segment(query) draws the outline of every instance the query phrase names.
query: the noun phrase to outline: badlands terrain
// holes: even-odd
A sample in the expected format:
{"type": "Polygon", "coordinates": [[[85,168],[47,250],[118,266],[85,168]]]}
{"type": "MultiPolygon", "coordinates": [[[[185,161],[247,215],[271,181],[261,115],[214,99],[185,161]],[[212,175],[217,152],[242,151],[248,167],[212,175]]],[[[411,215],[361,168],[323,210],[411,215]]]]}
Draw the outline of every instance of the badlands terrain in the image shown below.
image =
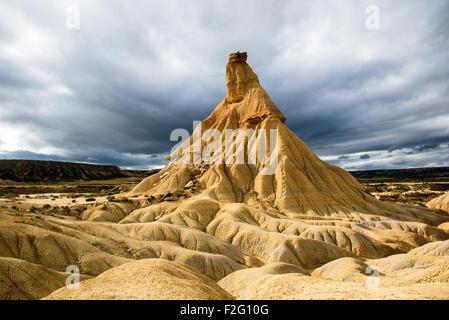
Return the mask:
{"type": "Polygon", "coordinates": [[[98,194],[9,197],[0,204],[0,299],[449,299],[449,199],[445,185],[399,184],[368,183],[364,186],[346,171],[319,159],[286,125],[284,116],[260,85],[256,75],[246,62],[247,53],[235,53],[230,55],[226,71],[227,96],[181,147],[191,149],[195,136],[200,137],[202,149],[213,143],[207,129],[254,130],[254,135],[237,141],[235,147],[223,155],[233,157],[237,150],[244,150],[245,158],[242,164],[194,162],[192,153],[176,152],[167,157],[169,163],[163,170],[149,176],[136,185],[124,185],[98,190],[98,194]],[[277,155],[277,166],[273,174],[262,174],[266,164],[250,162],[248,156],[258,145],[250,142],[263,130],[277,129],[278,136],[274,143],[278,153],[270,153],[270,159],[277,155]],[[76,266],[80,272],[80,287],[76,289],[66,287],[67,266],[76,266]],[[432,194],[427,198],[421,196],[426,193],[432,194]]]}

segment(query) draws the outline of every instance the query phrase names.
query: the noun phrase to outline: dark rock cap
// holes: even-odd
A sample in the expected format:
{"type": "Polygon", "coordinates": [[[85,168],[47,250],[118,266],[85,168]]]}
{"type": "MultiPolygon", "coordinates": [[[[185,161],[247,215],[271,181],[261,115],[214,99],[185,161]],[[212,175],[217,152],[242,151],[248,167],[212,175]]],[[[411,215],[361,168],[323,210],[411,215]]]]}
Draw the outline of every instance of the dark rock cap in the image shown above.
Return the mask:
{"type": "Polygon", "coordinates": [[[231,53],[229,56],[229,62],[246,62],[247,58],[247,52],[237,52],[235,53],[231,53]]]}

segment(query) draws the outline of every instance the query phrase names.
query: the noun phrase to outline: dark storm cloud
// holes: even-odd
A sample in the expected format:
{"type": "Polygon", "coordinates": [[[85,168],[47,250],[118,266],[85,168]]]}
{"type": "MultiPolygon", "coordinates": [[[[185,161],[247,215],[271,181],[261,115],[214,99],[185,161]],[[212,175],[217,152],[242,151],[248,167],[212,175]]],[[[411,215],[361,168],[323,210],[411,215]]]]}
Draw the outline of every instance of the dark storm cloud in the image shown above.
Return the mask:
{"type": "Polygon", "coordinates": [[[341,2],[275,1],[216,2],[212,1],[123,2],[115,1],[18,1],[0,4],[0,157],[46,159],[116,164],[125,167],[143,168],[165,164],[163,157],[175,143],[169,141],[170,132],[178,127],[192,131],[192,121],[205,119],[225,95],[225,68],[228,53],[239,50],[249,52],[248,62],[259,76],[260,81],[287,118],[287,125],[324,159],[346,168],[379,168],[448,165],[449,119],[449,4],[445,1],[354,1],[341,2]],[[380,30],[368,30],[365,25],[367,4],[380,7],[380,30]],[[66,30],[66,8],[74,4],[80,9],[80,30],[66,30]]]}

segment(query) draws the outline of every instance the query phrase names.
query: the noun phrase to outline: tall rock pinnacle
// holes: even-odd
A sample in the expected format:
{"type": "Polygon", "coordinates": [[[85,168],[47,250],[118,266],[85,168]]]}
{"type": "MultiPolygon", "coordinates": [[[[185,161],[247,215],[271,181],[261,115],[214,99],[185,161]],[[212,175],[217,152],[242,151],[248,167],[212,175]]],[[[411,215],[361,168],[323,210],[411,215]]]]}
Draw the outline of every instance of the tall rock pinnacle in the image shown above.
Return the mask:
{"type": "MultiPolygon", "coordinates": [[[[243,251],[264,261],[282,261],[312,267],[343,256],[381,257],[413,248],[428,240],[418,240],[416,233],[402,230],[417,230],[419,221],[437,225],[449,219],[420,208],[408,208],[380,201],[369,194],[355,178],[343,169],[323,161],[299,138],[287,128],[284,116],[261,86],[257,76],[246,62],[248,54],[238,52],[230,54],[226,70],[227,94],[207,119],[203,120],[190,138],[185,140],[176,152],[182,160],[191,160],[191,154],[200,154],[201,161],[176,161],[174,156],[167,166],[158,173],[145,179],[130,192],[130,196],[149,195],[162,199],[168,194],[185,192],[175,205],[176,210],[170,213],[165,211],[168,205],[164,202],[153,205],[148,209],[154,217],[161,217],[158,222],[173,223],[206,231],[222,240],[237,246],[243,251]],[[235,139],[235,150],[244,150],[245,154],[253,154],[260,147],[255,143],[264,132],[276,132],[275,153],[270,152],[271,159],[277,159],[275,169],[268,174],[262,173],[266,166],[260,162],[250,162],[248,157],[242,162],[203,162],[204,151],[221,138],[213,136],[211,132],[227,132],[236,132],[245,139],[235,139]],[[201,151],[189,153],[183,150],[193,149],[199,136],[201,151]]],[[[419,234],[429,234],[429,239],[443,239],[442,232],[423,225],[419,234]]],[[[225,159],[234,157],[234,149],[225,149],[225,159]]]]}
{"type": "Polygon", "coordinates": [[[273,102],[267,93],[260,84],[257,76],[246,62],[248,56],[246,52],[238,52],[229,54],[229,61],[226,67],[226,78],[227,94],[225,99],[218,105],[213,113],[203,123],[204,128],[217,127],[223,127],[236,129],[245,125],[249,122],[257,123],[268,117],[275,117],[285,123],[285,118],[283,114],[273,102]],[[223,121],[227,123],[224,126],[223,121]]]}
{"type": "MultiPolygon", "coordinates": [[[[192,161],[175,162],[173,159],[161,172],[144,180],[132,190],[131,195],[144,193],[157,194],[182,189],[193,179],[198,183],[197,191],[208,197],[226,203],[240,202],[249,203],[252,199],[263,202],[265,206],[272,207],[281,212],[311,217],[331,216],[336,214],[367,213],[396,213],[405,211],[382,202],[368,194],[353,176],[344,170],[319,159],[305,143],[286,127],[284,116],[260,84],[257,76],[246,62],[248,57],[246,51],[229,54],[229,61],[226,67],[226,78],[227,94],[207,119],[201,121],[201,144],[203,149],[212,143],[206,132],[211,129],[222,132],[228,129],[243,131],[254,130],[251,139],[261,130],[277,132],[277,151],[278,165],[272,175],[259,174],[263,164],[246,162],[242,164],[236,163],[213,163],[206,168],[192,161]]],[[[243,142],[235,148],[243,148],[248,154],[258,147],[243,142]]],[[[188,160],[190,156],[183,158],[188,160]]]]}
{"type": "Polygon", "coordinates": [[[226,70],[226,85],[228,90],[226,98],[229,103],[234,103],[239,102],[244,99],[245,96],[250,88],[255,88],[260,86],[257,76],[252,70],[246,62],[247,58],[247,53],[245,52],[242,53],[238,52],[236,53],[231,53],[229,57],[229,61],[226,70]]]}

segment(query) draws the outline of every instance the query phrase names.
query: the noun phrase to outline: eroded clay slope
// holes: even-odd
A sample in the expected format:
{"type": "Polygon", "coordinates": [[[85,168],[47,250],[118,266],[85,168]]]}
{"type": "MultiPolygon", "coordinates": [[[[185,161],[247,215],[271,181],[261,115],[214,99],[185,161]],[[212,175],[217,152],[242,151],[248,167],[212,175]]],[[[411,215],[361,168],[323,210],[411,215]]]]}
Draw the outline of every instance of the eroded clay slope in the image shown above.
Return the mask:
{"type": "Polygon", "coordinates": [[[446,193],[436,198],[429,201],[426,205],[430,208],[442,210],[449,212],[449,192],[446,192],[446,193]]]}
{"type": "MultiPolygon", "coordinates": [[[[299,269],[293,265],[274,263],[263,267],[247,269],[234,272],[218,282],[221,287],[238,299],[445,299],[449,299],[449,258],[442,256],[434,256],[429,253],[427,245],[407,254],[393,255],[386,258],[365,261],[354,258],[341,258],[328,263],[310,272],[299,269]]],[[[433,248],[438,252],[445,251],[447,244],[439,241],[433,248]]]]}
{"type": "Polygon", "coordinates": [[[80,283],[80,289],[76,290],[71,290],[64,287],[58,290],[44,299],[49,300],[81,300],[85,299],[118,300],[169,300],[178,299],[208,300],[233,299],[233,297],[223,290],[213,281],[188,266],[174,262],[158,259],[146,259],[126,264],[112,269],[93,279],[87,280],[80,283]]]}

